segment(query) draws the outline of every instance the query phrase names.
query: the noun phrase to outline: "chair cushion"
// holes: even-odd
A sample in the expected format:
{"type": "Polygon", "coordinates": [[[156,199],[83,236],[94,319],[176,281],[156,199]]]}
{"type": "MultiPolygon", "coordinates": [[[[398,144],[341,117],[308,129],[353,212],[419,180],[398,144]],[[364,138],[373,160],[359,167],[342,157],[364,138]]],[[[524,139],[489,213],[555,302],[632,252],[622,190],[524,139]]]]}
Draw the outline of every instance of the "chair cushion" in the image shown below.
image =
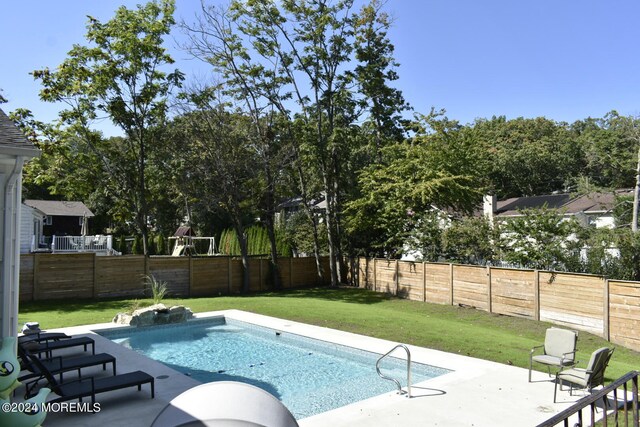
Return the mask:
{"type": "Polygon", "coordinates": [[[536,362],[548,365],[559,366],[569,366],[573,364],[573,360],[568,359],[564,359],[564,360],[560,357],[553,356],[549,355],[537,355],[532,357],[532,360],[536,362]]]}
{"type": "Polygon", "coordinates": [[[586,370],[578,368],[572,368],[561,371],[558,375],[558,379],[567,381],[580,386],[585,387],[587,386],[586,370]]]}

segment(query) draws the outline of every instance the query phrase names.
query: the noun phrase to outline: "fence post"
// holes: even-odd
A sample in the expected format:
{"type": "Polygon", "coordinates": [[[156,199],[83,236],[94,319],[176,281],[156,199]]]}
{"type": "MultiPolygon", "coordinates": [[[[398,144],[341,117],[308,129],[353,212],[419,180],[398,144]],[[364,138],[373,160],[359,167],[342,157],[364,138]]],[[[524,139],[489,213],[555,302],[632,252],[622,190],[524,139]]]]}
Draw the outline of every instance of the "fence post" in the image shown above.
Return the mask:
{"type": "Polygon", "coordinates": [[[534,320],[539,321],[540,319],[540,293],[539,270],[534,270],[534,320]]]}
{"type": "Polygon", "coordinates": [[[373,265],[374,284],[374,288],[373,290],[377,292],[377,261],[375,257],[374,256],[373,265]]]}
{"type": "Polygon", "coordinates": [[[610,284],[609,279],[605,279],[604,290],[603,313],[603,338],[609,341],[610,339],[610,284]]]}
{"type": "Polygon", "coordinates": [[[487,296],[488,312],[492,314],[492,278],[491,267],[489,264],[487,267],[487,296]]]}
{"type": "Polygon", "coordinates": [[[365,289],[370,289],[370,283],[369,268],[370,260],[369,258],[365,256],[365,279],[363,284],[365,289]]]}
{"type": "Polygon", "coordinates": [[[398,295],[399,283],[399,261],[397,258],[395,261],[395,293],[396,297],[398,295]]]}
{"type": "Polygon", "coordinates": [[[262,275],[263,267],[263,258],[259,258],[259,264],[258,268],[259,272],[259,290],[262,291],[263,289],[263,273],[262,275]]]}
{"type": "Polygon", "coordinates": [[[188,266],[189,270],[187,295],[190,297],[192,293],[193,279],[193,259],[190,253],[189,256],[189,264],[188,266]]]}
{"type": "Polygon", "coordinates": [[[293,286],[292,280],[293,262],[293,257],[289,257],[289,288],[292,288],[293,286]]]}
{"type": "Polygon", "coordinates": [[[95,252],[93,255],[93,290],[92,294],[94,299],[97,298],[98,294],[97,283],[97,255],[95,252]]]}
{"type": "Polygon", "coordinates": [[[38,294],[37,296],[39,285],[38,281],[39,273],[39,268],[40,256],[39,252],[34,254],[33,269],[33,287],[32,300],[35,301],[38,299],[38,294]]]}
{"type": "Polygon", "coordinates": [[[453,263],[449,263],[450,271],[450,305],[454,305],[454,268],[453,263]]]}
{"type": "Polygon", "coordinates": [[[232,285],[232,259],[230,254],[228,257],[228,295],[231,295],[232,285]]]}
{"type": "Polygon", "coordinates": [[[423,302],[425,302],[427,301],[426,294],[426,268],[427,266],[426,262],[423,261],[423,267],[422,271],[423,275],[422,279],[423,285],[423,302]]]}

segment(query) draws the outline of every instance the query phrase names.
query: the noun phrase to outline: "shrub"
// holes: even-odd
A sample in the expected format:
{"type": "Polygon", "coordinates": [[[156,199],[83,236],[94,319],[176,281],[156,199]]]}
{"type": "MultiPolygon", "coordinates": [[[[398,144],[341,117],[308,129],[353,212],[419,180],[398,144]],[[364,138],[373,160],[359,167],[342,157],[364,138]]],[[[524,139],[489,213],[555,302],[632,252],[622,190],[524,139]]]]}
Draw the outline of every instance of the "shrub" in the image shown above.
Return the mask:
{"type": "Polygon", "coordinates": [[[160,303],[167,293],[167,282],[160,280],[156,279],[154,275],[146,275],[145,278],[145,286],[147,291],[147,295],[151,297],[156,305],[160,303]]]}

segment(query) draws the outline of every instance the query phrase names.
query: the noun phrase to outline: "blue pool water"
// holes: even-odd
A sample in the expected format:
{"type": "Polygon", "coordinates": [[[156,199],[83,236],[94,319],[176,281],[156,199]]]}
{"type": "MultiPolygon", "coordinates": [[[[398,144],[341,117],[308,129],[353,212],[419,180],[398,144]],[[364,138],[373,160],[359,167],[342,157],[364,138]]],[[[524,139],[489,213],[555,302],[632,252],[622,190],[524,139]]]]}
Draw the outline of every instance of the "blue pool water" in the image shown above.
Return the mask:
{"type": "MultiPolygon", "coordinates": [[[[204,383],[214,381],[239,381],[255,385],[269,392],[281,400],[298,420],[303,418],[394,390],[395,386],[392,382],[381,379],[376,373],[375,364],[380,355],[348,347],[270,329],[230,319],[216,318],[192,321],[187,324],[100,332],[104,336],[204,383]]],[[[406,386],[406,361],[391,357],[384,359],[381,365],[384,374],[398,379],[406,386]]],[[[422,364],[412,363],[412,382],[416,383],[450,372],[444,369],[422,364]]]]}

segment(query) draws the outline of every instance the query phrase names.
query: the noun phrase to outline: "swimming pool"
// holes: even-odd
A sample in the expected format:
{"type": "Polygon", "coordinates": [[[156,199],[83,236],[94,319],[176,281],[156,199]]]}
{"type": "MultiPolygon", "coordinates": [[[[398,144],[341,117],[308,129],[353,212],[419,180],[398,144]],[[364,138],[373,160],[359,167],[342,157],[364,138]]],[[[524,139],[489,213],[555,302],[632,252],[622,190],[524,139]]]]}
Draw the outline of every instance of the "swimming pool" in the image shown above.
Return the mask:
{"type": "MultiPolygon", "coordinates": [[[[230,380],[253,384],[271,393],[282,401],[298,419],[310,416],[378,395],[395,390],[395,384],[380,378],[376,373],[375,364],[379,354],[301,336],[223,317],[193,320],[185,324],[133,329],[107,330],[99,331],[101,335],[162,363],[201,382],[230,380]]],[[[449,372],[448,370],[423,364],[412,363],[412,383],[421,382],[449,372]]],[[[406,387],[406,361],[391,357],[383,360],[382,367],[384,374],[400,379],[406,387]]]]}

